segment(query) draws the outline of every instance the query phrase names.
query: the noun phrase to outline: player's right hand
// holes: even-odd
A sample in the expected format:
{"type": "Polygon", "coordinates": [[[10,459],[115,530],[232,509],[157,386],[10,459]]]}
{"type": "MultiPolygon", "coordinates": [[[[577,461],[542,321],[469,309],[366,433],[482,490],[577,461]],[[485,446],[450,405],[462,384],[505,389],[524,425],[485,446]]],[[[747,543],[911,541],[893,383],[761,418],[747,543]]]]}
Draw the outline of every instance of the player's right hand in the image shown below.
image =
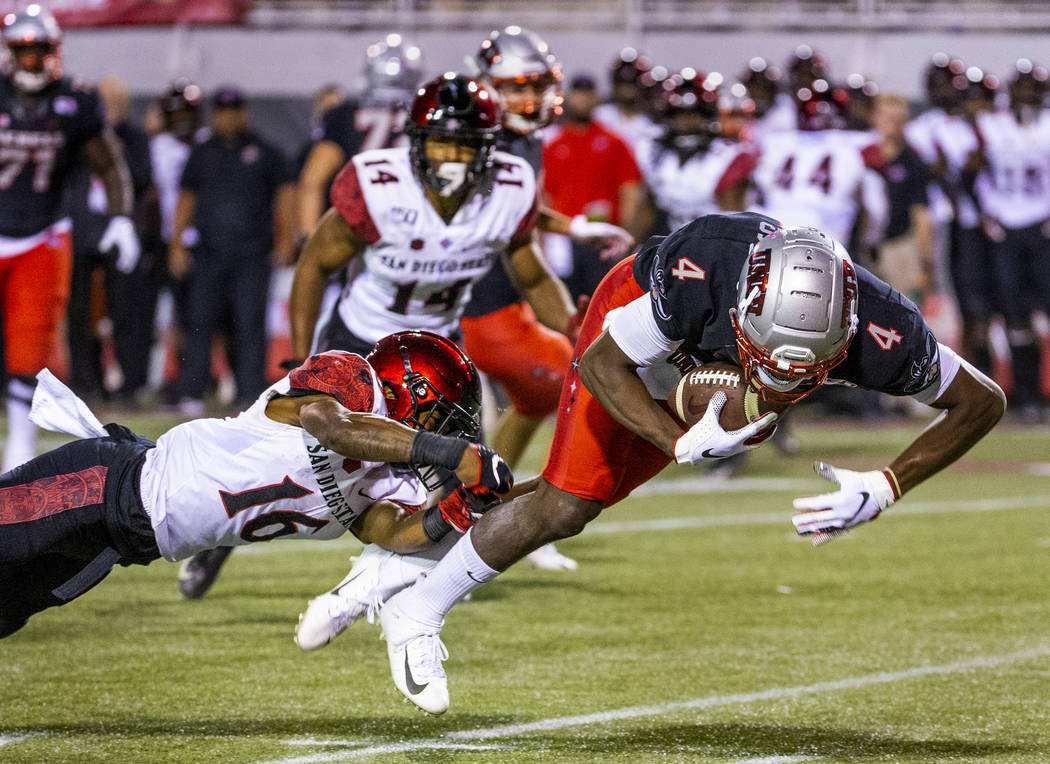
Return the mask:
{"type": "Polygon", "coordinates": [[[447,497],[439,502],[439,508],[443,517],[452,525],[461,532],[465,532],[489,509],[499,503],[499,499],[486,490],[483,494],[461,485],[447,497]]]}
{"type": "Polygon", "coordinates": [[[474,444],[466,449],[456,470],[457,476],[466,487],[481,493],[485,490],[497,493],[506,493],[513,485],[513,475],[510,466],[492,449],[484,445],[474,444]]]}
{"type": "Polygon", "coordinates": [[[677,463],[682,464],[689,463],[694,465],[706,459],[720,459],[739,454],[757,447],[762,441],[751,443],[747,442],[757,434],[773,425],[778,415],[774,412],[769,412],[746,426],[732,431],[725,431],[718,419],[727,399],[725,391],[719,391],[711,398],[703,417],[678,438],[674,446],[674,455],[677,463]]]}

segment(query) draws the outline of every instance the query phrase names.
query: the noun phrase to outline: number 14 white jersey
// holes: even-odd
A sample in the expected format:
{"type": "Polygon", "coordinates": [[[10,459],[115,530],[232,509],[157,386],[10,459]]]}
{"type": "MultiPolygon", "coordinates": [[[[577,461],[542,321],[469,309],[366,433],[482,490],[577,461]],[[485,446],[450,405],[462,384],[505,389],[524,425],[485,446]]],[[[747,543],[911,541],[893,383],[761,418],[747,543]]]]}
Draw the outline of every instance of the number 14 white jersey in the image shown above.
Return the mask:
{"type": "Polygon", "coordinates": [[[354,335],[371,343],[396,331],[422,329],[448,336],[456,331],[473,283],[486,273],[502,252],[510,252],[528,242],[537,217],[536,182],[533,170],[522,158],[496,151],[488,187],[471,194],[447,224],[434,209],[412,169],[407,147],[364,152],[353,157],[334,182],[331,194],[333,205],[351,227],[356,237],[368,245],[363,255],[365,271],[346,286],[338,304],[339,317],[354,335]]]}
{"type": "MultiPolygon", "coordinates": [[[[206,549],[283,538],[326,540],[338,537],[376,500],[387,499],[409,506],[422,505],[426,497],[422,484],[409,469],[386,464],[351,460],[325,447],[302,428],[273,421],[264,412],[272,397],[289,391],[288,376],[266,390],[249,409],[234,418],[192,420],[165,433],[147,454],[140,485],[143,504],[151,520],[159,550],[167,560],[179,560],[206,549]]],[[[373,389],[358,391],[363,411],[385,415],[385,401],[377,379],[369,367],[373,389]]]]}

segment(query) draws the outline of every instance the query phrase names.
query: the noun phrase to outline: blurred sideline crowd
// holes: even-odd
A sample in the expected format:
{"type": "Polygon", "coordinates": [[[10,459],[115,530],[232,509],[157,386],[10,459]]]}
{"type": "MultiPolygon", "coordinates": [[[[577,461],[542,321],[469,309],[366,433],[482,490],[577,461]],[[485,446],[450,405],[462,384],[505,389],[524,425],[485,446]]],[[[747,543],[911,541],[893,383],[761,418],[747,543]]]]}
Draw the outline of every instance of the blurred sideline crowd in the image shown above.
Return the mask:
{"type": "MultiPolygon", "coordinates": [[[[734,73],[705,72],[702,60],[675,72],[632,47],[613,55],[607,72],[564,72],[551,53],[544,68],[490,83],[505,106],[505,127],[513,129],[514,114],[549,111],[537,134],[542,138],[541,203],[563,215],[620,225],[639,243],[718,210],[760,210],[786,223],[815,225],[837,236],[858,261],[919,304],[936,333],[1008,390],[1013,416],[1026,423],[1045,422],[1050,396],[1047,316],[1050,312],[1050,144],[1046,68],[1023,57],[1000,78],[943,53],[934,54],[924,72],[926,102],[916,106],[861,74],[832,72],[820,52],[802,44],[783,65],[755,56],[734,73]]],[[[119,139],[135,198],[130,212],[142,251],[133,269],[120,268],[107,232],[111,218],[106,184],[87,161],[75,161],[65,180],[61,211],[72,223],[72,267],[63,346],[54,349],[48,362],[84,399],[138,407],[172,406],[185,417],[246,407],[282,370],[279,363],[290,356],[288,301],[298,250],[329,205],[328,187],[350,157],[368,149],[405,145],[405,110],[421,83],[433,76],[418,45],[391,33],[363,52],[366,87],[355,94],[330,84],[315,91],[310,134],[300,145],[273,146],[252,129],[251,100],[234,84],[209,92],[181,78],[153,102],[142,124],[131,122],[129,89],[117,75],[96,84],[105,120],[119,139]]],[[[575,298],[591,293],[616,258],[560,233],[544,233],[541,251],[575,298]]],[[[874,415],[888,403],[830,393],[816,401],[832,412],[874,415]]],[[[353,269],[334,280],[324,305],[329,311],[353,269]]],[[[879,326],[860,327],[888,345],[901,339],[879,326]]],[[[469,75],[485,77],[485,40],[480,51],[463,51],[481,63],[469,75]]],[[[11,40],[5,33],[9,80],[17,73],[11,40]]],[[[59,38],[45,55],[60,56],[59,38]]]]}

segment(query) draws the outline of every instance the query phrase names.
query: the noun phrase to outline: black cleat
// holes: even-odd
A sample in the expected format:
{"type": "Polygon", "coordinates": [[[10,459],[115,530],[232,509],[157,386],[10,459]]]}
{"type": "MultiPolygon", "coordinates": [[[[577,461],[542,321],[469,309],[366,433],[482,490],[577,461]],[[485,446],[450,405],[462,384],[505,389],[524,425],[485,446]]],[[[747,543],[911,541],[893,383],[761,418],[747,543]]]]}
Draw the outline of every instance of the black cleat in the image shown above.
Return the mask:
{"type": "Polygon", "coordinates": [[[218,547],[216,548],[199,552],[183,562],[179,569],[179,590],[186,599],[200,599],[211,587],[216,579],[223,564],[232,551],[233,547],[218,547]]]}

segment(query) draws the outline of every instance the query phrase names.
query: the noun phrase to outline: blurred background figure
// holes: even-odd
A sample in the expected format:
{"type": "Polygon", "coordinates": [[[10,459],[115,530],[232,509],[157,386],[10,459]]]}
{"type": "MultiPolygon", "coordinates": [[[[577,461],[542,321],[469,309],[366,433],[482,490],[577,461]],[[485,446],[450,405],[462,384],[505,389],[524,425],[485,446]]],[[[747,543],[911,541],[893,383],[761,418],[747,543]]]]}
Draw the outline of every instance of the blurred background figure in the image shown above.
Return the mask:
{"type": "MultiPolygon", "coordinates": [[[[641,176],[631,148],[619,135],[595,121],[592,116],[599,102],[596,82],[590,74],[578,74],[571,80],[566,97],[564,119],[554,129],[543,153],[545,172],[543,190],[545,205],[570,218],[580,214],[592,221],[600,221],[626,227],[633,234],[631,227],[637,215],[641,196],[641,176]]],[[[571,272],[563,278],[574,298],[580,295],[590,295],[601,279],[616,262],[612,259],[603,259],[595,247],[571,241],[571,272]]],[[[548,237],[548,253],[552,241],[558,241],[548,237]]]]}
{"type": "Polygon", "coordinates": [[[424,77],[424,60],[420,47],[396,33],[391,33],[366,48],[363,65],[363,87],[360,93],[329,108],[322,116],[320,135],[307,156],[298,180],[298,218],[299,236],[304,237],[310,233],[329,203],[328,190],[334,176],[352,156],[363,151],[407,144],[403,129],[407,109],[424,77]]]}
{"type": "Polygon", "coordinates": [[[103,118],[101,104],[96,92],[62,76],[62,33],[54,17],[35,3],[19,13],[8,13],[2,20],[3,72],[0,76],[0,139],[5,161],[0,188],[0,300],[4,337],[8,431],[4,449],[2,472],[35,456],[36,427],[28,420],[36,373],[53,361],[69,294],[72,263],[71,222],[60,214],[62,187],[76,163],[84,159],[103,185],[107,220],[98,248],[104,252],[115,248],[117,268],[129,273],[137,263],[140,245],[130,218],[132,198],[129,175],[118,143],[103,118]]]}
{"type": "MultiPolygon", "coordinates": [[[[653,67],[652,60],[632,47],[624,47],[610,67],[611,98],[609,102],[596,106],[593,110],[593,119],[622,137],[633,150],[640,144],[651,140],[659,136],[661,130],[655,124],[647,107],[646,84],[658,94],[662,78],[651,78],[653,67]]],[[[667,69],[663,68],[663,77],[667,77],[667,69]]]]}
{"type": "Polygon", "coordinates": [[[179,366],[179,408],[184,415],[197,416],[204,412],[204,398],[210,383],[211,342],[225,307],[232,314],[235,381],[238,407],[245,408],[265,386],[266,332],[266,305],[273,262],[290,263],[294,236],[294,189],[290,169],[283,153],[249,129],[249,117],[244,95],[236,86],[222,86],[212,98],[211,137],[192,147],[182,174],[169,252],[169,268],[174,278],[190,279],[185,343],[179,366]],[[192,225],[198,231],[198,241],[191,249],[183,235],[192,225]]]}
{"type": "MultiPolygon", "coordinates": [[[[146,253],[129,274],[118,270],[111,252],[100,252],[100,243],[109,222],[105,189],[100,179],[92,173],[85,162],[76,165],[67,182],[64,206],[73,224],[73,262],[70,297],[67,313],[67,338],[70,362],[70,386],[79,394],[93,400],[113,393],[121,402],[133,402],[137,393],[145,387],[153,332],[153,306],[147,295],[148,271],[153,263],[146,253]],[[107,363],[103,364],[104,347],[107,363]]],[[[98,82],[98,94],[103,104],[106,123],[120,141],[130,174],[134,195],[135,218],[141,228],[143,200],[152,181],[149,141],[145,133],[129,121],[130,93],[123,79],[108,75],[98,82]]]]}

